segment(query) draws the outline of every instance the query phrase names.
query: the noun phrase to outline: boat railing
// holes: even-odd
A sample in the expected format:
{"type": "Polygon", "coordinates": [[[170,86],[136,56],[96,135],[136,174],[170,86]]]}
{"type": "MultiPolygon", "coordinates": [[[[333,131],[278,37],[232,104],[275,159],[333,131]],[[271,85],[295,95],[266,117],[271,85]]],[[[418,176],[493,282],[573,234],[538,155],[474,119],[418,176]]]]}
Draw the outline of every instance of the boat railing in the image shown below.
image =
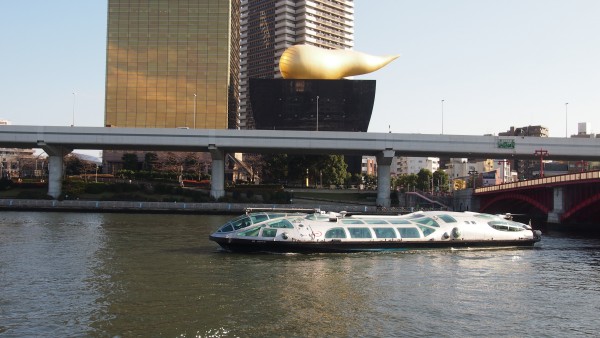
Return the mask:
{"type": "Polygon", "coordinates": [[[266,207],[263,207],[259,208],[246,208],[245,210],[246,214],[254,212],[264,212],[269,211],[274,212],[295,213],[319,213],[322,211],[318,208],[278,208],[274,207],[270,208],[266,207]]]}

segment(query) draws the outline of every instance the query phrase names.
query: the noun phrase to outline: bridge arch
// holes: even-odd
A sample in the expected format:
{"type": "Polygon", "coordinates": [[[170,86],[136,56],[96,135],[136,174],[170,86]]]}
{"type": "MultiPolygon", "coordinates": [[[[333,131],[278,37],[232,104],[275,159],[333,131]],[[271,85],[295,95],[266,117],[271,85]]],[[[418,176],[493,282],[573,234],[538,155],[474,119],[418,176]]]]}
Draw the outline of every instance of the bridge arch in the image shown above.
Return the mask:
{"type": "Polygon", "coordinates": [[[571,217],[577,213],[578,212],[590,206],[599,201],[600,201],[600,193],[591,196],[577,204],[567,211],[562,214],[561,219],[563,221],[571,217]]]}
{"type": "Polygon", "coordinates": [[[551,212],[551,208],[545,205],[532,197],[520,194],[502,194],[494,197],[481,206],[479,211],[484,212],[497,202],[504,200],[519,200],[527,203],[545,213],[551,212]]]}

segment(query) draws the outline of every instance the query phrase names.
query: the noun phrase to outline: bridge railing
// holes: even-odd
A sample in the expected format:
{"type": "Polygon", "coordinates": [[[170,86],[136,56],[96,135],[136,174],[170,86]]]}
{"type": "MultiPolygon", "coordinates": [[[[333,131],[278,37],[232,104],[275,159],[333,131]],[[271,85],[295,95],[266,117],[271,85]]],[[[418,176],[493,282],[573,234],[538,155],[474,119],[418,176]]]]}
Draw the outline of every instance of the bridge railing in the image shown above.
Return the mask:
{"type": "Polygon", "coordinates": [[[590,171],[588,172],[583,172],[547,177],[524,181],[514,182],[497,185],[478,188],[475,189],[475,193],[483,193],[514,189],[530,187],[540,185],[554,185],[585,180],[600,179],[600,171],[590,171]]]}

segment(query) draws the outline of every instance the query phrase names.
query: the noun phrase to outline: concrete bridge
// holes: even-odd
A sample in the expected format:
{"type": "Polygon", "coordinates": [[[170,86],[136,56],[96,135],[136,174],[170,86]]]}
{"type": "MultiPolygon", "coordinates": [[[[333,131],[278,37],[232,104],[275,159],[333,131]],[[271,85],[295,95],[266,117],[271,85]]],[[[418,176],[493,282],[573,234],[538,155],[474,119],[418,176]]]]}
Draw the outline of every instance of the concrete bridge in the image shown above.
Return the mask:
{"type": "Polygon", "coordinates": [[[480,211],[493,213],[510,211],[514,213],[539,214],[547,216],[547,223],[600,223],[600,215],[598,208],[600,204],[600,171],[593,171],[541,178],[527,181],[522,181],[475,189],[474,196],[478,201],[480,211]]]}
{"type": "Polygon", "coordinates": [[[205,152],[210,152],[213,161],[211,196],[218,198],[224,196],[224,154],[236,152],[271,153],[369,155],[376,156],[378,165],[378,189],[377,204],[384,206],[390,206],[390,166],[394,156],[437,156],[524,159],[536,159],[535,151],[542,149],[549,152],[545,159],[600,160],[600,139],[556,138],[541,138],[514,136],[479,136],[344,132],[306,131],[185,129],[77,127],[36,126],[10,126],[0,126],[0,147],[29,148],[42,148],[49,156],[49,195],[57,199],[61,192],[63,169],[63,157],[74,149],[131,150],[205,152]]]}

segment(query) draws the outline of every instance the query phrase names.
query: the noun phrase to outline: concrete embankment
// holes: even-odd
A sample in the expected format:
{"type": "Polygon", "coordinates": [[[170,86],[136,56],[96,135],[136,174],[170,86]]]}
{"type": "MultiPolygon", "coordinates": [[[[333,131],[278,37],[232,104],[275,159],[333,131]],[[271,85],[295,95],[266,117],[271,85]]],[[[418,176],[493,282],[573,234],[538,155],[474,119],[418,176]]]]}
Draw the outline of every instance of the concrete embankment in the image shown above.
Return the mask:
{"type": "Polygon", "coordinates": [[[41,211],[84,212],[105,212],[146,213],[178,213],[201,214],[238,214],[243,213],[246,208],[318,208],[324,211],[333,211],[366,212],[370,213],[376,211],[376,207],[372,206],[328,203],[318,204],[320,203],[268,204],[230,203],[192,203],[158,202],[114,201],[99,201],[65,200],[61,201],[51,200],[7,199],[0,199],[0,210],[41,211]]]}

